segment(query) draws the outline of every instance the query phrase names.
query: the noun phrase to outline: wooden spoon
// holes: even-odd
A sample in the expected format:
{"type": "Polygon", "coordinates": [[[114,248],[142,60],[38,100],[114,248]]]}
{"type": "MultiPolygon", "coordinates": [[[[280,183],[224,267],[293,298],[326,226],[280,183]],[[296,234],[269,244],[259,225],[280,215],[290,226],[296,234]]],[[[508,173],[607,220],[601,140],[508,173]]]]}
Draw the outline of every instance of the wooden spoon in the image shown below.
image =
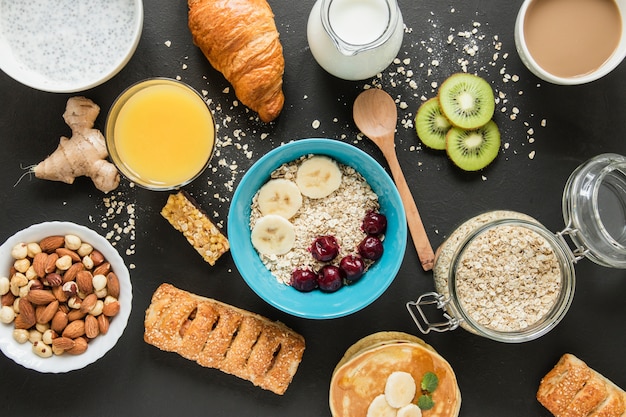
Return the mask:
{"type": "Polygon", "coordinates": [[[434,253],[425,230],[415,202],[404,176],[398,161],[395,149],[394,137],[397,121],[397,110],[395,102],[384,90],[372,88],[359,94],[354,103],[353,112],[353,118],[358,128],[379,147],[387,161],[402,200],[406,214],[408,226],[423,269],[427,271],[432,269],[434,262],[434,253]]]}

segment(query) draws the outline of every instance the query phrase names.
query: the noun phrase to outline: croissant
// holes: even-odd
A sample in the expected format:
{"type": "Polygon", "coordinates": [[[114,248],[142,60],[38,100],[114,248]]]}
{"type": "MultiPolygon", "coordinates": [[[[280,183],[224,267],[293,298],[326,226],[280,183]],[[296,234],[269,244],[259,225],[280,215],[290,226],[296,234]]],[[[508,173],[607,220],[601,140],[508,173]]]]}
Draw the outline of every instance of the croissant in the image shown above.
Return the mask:
{"type": "Polygon", "coordinates": [[[284,103],[284,95],[282,89],[284,69],[284,56],[272,10],[266,0],[188,0],[189,11],[188,22],[194,44],[199,47],[212,66],[223,74],[233,87],[237,98],[245,105],[259,114],[262,121],[269,122],[275,119],[281,111],[284,103]]]}

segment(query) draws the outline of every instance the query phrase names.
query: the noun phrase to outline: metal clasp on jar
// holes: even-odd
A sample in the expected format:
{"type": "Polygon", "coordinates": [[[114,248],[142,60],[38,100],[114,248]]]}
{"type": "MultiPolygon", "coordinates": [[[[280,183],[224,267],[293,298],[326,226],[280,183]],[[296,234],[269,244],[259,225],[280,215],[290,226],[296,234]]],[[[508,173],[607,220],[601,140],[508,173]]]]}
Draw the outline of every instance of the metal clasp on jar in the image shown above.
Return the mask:
{"type": "Polygon", "coordinates": [[[427,334],[431,331],[442,332],[454,330],[460,325],[461,321],[449,315],[444,309],[448,305],[450,300],[445,298],[444,296],[436,292],[429,292],[421,295],[416,301],[410,301],[406,303],[407,309],[419,329],[423,334],[427,334]],[[446,321],[432,322],[427,317],[423,307],[433,307],[443,311],[443,316],[446,321]]]}
{"type": "Polygon", "coordinates": [[[578,243],[576,236],[580,231],[572,226],[572,221],[570,220],[566,227],[561,231],[556,233],[557,238],[562,242],[565,248],[569,248],[569,245],[566,240],[564,236],[570,236],[570,239],[574,245],[574,250],[567,251],[569,256],[570,256],[573,263],[577,263],[579,261],[583,259],[589,254],[590,250],[584,246],[578,243]]]}

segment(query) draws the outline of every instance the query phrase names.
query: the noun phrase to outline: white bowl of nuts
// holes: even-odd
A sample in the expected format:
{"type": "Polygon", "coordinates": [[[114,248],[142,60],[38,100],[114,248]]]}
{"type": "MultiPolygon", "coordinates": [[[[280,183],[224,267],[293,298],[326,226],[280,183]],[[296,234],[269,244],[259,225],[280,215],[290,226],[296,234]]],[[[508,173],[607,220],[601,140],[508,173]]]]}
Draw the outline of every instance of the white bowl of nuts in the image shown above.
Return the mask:
{"type": "Polygon", "coordinates": [[[24,367],[41,372],[60,373],[83,368],[106,354],[117,342],[126,327],[131,310],[132,292],[129,273],[120,255],[106,239],[94,231],[83,226],[68,222],[46,222],[31,226],[10,237],[0,248],[0,349],[5,355],[24,367]]]}

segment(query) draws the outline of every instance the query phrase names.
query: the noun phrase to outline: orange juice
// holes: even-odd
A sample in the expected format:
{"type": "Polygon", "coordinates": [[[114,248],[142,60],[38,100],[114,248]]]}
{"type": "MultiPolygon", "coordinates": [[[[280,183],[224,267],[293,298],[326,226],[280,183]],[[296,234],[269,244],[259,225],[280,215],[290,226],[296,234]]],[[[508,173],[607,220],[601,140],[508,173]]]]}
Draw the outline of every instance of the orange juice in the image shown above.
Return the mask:
{"type": "Polygon", "coordinates": [[[107,139],[111,156],[122,173],[137,184],[154,189],[171,189],[186,184],[197,176],[207,165],[212,154],[215,140],[215,125],[209,108],[200,95],[185,84],[173,80],[161,79],[151,79],[135,85],[122,94],[113,107],[107,123],[107,139]]]}

